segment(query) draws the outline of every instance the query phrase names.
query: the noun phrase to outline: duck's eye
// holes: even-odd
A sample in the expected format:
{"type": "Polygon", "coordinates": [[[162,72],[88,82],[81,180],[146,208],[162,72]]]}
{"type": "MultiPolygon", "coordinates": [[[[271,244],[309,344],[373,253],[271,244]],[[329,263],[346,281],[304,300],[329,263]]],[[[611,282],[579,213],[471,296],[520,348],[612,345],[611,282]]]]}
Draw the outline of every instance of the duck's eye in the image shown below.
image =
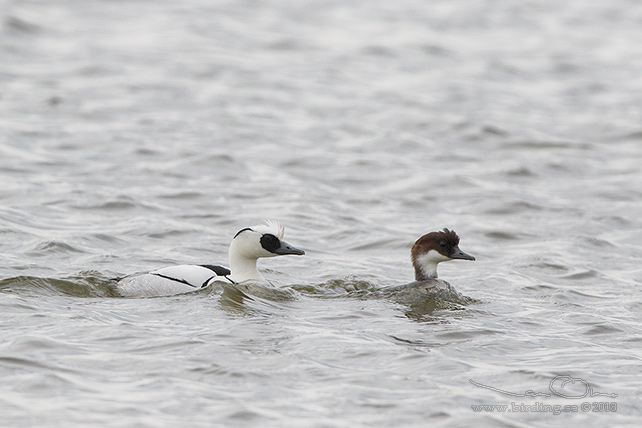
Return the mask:
{"type": "Polygon", "coordinates": [[[281,244],[280,240],[274,235],[272,234],[264,234],[261,238],[260,242],[263,248],[270,252],[273,252],[280,248],[281,244]]]}
{"type": "Polygon", "coordinates": [[[442,248],[446,247],[446,242],[444,241],[439,241],[438,243],[442,248]]]}

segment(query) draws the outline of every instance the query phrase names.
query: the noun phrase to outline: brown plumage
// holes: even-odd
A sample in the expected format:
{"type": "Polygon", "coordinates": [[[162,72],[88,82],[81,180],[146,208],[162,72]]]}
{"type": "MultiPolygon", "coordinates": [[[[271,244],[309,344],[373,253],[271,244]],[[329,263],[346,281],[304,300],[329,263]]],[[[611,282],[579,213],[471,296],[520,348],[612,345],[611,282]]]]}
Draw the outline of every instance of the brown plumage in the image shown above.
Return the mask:
{"type": "Polygon", "coordinates": [[[446,228],[442,230],[444,231],[432,232],[424,235],[416,241],[412,249],[411,254],[414,260],[416,255],[420,253],[427,252],[432,249],[446,256],[449,256],[448,251],[459,245],[460,239],[455,232],[446,228]]]}

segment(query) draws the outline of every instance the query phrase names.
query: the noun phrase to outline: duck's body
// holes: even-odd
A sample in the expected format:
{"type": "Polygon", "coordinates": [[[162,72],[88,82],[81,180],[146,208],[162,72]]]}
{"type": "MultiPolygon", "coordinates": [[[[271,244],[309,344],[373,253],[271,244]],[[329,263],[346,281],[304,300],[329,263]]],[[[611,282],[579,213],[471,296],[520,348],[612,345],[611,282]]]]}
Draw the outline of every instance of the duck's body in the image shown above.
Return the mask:
{"type": "Polygon", "coordinates": [[[266,224],[243,229],[236,234],[229,247],[229,256],[230,268],[216,265],[182,265],[167,267],[149,272],[141,273],[128,276],[121,279],[116,283],[116,290],[121,296],[136,297],[165,296],[190,292],[206,287],[215,282],[220,281],[230,284],[236,284],[244,282],[266,282],[257,268],[257,258],[270,257],[289,254],[303,255],[304,251],[294,248],[282,240],[284,233],[283,227],[274,222],[267,222],[266,224]]]}
{"type": "Polygon", "coordinates": [[[232,272],[223,266],[200,265],[178,265],[159,269],[154,271],[135,274],[123,278],[117,283],[116,287],[120,295],[128,297],[163,296],[186,293],[204,288],[217,281],[224,281],[229,283],[233,283],[229,276],[232,272]]]}

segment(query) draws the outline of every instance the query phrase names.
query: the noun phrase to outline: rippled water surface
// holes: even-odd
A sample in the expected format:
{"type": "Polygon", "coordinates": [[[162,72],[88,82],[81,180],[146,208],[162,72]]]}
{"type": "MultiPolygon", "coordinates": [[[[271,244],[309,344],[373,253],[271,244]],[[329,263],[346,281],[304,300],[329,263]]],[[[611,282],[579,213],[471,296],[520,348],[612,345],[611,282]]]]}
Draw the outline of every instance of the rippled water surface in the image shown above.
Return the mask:
{"type": "Polygon", "coordinates": [[[156,1],[1,0],[0,19],[0,426],[25,427],[294,426],[298,427],[637,426],[642,415],[642,291],[642,48],[642,5],[635,1],[350,1],[156,1]],[[104,283],[120,275],[182,263],[227,263],[227,246],[236,231],[272,218],[285,224],[287,242],[306,250],[306,256],[260,260],[260,268],[279,290],[214,288],[175,297],[130,299],[116,297],[104,283]],[[408,250],[419,235],[446,227],[459,232],[462,249],[478,258],[475,263],[458,261],[440,265],[440,274],[465,298],[454,303],[399,299],[377,292],[381,288],[413,280],[408,250]]]}

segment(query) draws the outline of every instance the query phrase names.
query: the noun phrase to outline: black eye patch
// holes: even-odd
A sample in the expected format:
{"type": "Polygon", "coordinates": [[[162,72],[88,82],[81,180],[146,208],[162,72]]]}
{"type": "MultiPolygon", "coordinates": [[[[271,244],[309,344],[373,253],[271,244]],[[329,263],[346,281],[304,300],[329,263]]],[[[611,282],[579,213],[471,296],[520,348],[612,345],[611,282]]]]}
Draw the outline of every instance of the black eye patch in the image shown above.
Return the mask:
{"type": "Polygon", "coordinates": [[[263,248],[270,252],[274,253],[277,249],[281,247],[281,243],[279,239],[274,235],[270,234],[265,234],[261,237],[260,241],[263,248]]]}

